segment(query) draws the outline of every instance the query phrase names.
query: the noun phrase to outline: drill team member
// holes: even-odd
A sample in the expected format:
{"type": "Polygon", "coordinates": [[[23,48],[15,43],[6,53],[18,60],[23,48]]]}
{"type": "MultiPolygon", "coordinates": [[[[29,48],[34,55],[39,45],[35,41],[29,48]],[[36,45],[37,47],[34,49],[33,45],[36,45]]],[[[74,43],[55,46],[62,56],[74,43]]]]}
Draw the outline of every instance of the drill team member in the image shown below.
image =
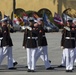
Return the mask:
{"type": "Polygon", "coordinates": [[[66,64],[66,72],[72,72],[73,71],[74,59],[74,54],[75,42],[75,38],[76,40],[75,35],[75,30],[73,30],[71,24],[72,24],[72,20],[68,20],[68,23],[66,28],[64,25],[64,29],[63,34],[64,32],[63,39],[63,43],[62,41],[63,45],[65,54],[66,60],[65,58],[66,64]],[[68,27],[68,28],[67,29],[67,27],[68,27]]]}
{"type": "Polygon", "coordinates": [[[1,56],[2,47],[1,46],[1,42],[3,38],[2,33],[2,29],[0,25],[0,54],[1,56]]]}
{"type": "Polygon", "coordinates": [[[12,50],[13,42],[12,44],[12,39],[11,39],[9,31],[7,25],[7,18],[5,18],[1,20],[2,22],[2,38],[3,36],[1,43],[2,51],[1,49],[0,61],[0,65],[3,59],[4,59],[5,55],[7,55],[8,59],[8,69],[17,69],[13,67],[13,61],[12,50]]]}
{"type": "Polygon", "coordinates": [[[64,37],[64,28],[62,31],[61,44],[61,49],[63,50],[62,53],[62,57],[61,64],[57,67],[62,68],[64,68],[66,64],[65,60],[66,56],[65,55],[65,51],[63,45],[64,39],[63,41],[64,37]]]}
{"type": "Polygon", "coordinates": [[[34,72],[35,70],[35,60],[37,48],[37,32],[39,32],[35,29],[34,25],[34,21],[33,17],[30,17],[29,19],[29,23],[30,27],[29,25],[25,30],[24,34],[23,45],[26,49],[27,53],[27,62],[28,70],[26,71],[30,72],[34,72]]]}
{"type": "Polygon", "coordinates": [[[38,35],[38,51],[36,57],[36,61],[37,61],[39,57],[43,58],[43,59],[45,66],[46,70],[53,70],[54,69],[53,66],[52,68],[48,59],[48,49],[47,44],[48,46],[47,41],[45,34],[45,31],[43,27],[43,22],[42,18],[39,18],[37,23],[38,23],[39,34],[38,35]]]}

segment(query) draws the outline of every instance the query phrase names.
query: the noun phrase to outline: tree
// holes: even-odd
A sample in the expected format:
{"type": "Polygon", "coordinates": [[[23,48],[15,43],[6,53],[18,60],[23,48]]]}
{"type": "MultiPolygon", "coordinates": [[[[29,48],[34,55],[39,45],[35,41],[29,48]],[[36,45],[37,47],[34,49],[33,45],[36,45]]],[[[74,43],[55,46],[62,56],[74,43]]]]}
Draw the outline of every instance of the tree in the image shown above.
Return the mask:
{"type": "Polygon", "coordinates": [[[54,5],[56,2],[57,1],[58,2],[57,9],[58,10],[57,13],[61,15],[62,13],[62,6],[63,4],[66,9],[67,7],[67,0],[57,0],[53,0],[54,5]]]}
{"type": "Polygon", "coordinates": [[[15,13],[16,2],[17,1],[13,0],[13,13],[15,13]]]}

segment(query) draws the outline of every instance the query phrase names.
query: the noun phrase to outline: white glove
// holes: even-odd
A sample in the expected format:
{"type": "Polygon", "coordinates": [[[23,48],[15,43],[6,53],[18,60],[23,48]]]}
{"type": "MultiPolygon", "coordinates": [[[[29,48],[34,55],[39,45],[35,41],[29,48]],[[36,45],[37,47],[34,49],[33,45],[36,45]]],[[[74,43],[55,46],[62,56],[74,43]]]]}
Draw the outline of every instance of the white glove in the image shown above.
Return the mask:
{"type": "Polygon", "coordinates": [[[66,29],[68,31],[70,31],[70,28],[66,26],[63,28],[66,29]]]}
{"type": "Polygon", "coordinates": [[[61,50],[62,49],[65,47],[61,46],[61,50]]]}
{"type": "Polygon", "coordinates": [[[25,49],[25,47],[23,45],[23,49],[25,49]]]}
{"type": "Polygon", "coordinates": [[[0,40],[4,39],[2,38],[4,37],[0,37],[0,40]]]}
{"type": "Polygon", "coordinates": [[[32,28],[28,26],[24,27],[31,31],[32,29],[32,28]]]}

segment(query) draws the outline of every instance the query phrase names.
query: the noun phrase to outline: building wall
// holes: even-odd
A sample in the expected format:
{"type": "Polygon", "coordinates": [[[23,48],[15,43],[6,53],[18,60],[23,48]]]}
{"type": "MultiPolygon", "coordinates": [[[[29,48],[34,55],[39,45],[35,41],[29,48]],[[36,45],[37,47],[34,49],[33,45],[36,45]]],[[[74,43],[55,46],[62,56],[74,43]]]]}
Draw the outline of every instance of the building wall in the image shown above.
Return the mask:
{"type": "Polygon", "coordinates": [[[55,13],[53,12],[57,12],[57,0],[56,0],[55,4],[53,1],[55,0],[28,0],[24,1],[26,0],[16,0],[17,5],[15,6],[18,8],[22,8],[26,10],[27,11],[29,10],[33,10],[37,11],[43,8],[47,8],[48,9],[52,12],[55,13]],[[22,5],[21,1],[24,3],[22,5]],[[20,2],[19,3],[19,1],[20,1],[20,2]],[[32,2],[31,3],[31,1],[32,1],[32,2]]]}
{"type": "MultiPolygon", "coordinates": [[[[45,8],[49,9],[52,13],[54,16],[54,12],[62,13],[66,8],[70,7],[76,9],[75,7],[76,3],[76,0],[16,0],[16,9],[20,8],[26,11],[30,10],[34,11],[32,10],[37,11],[38,11],[43,8],[45,8]]],[[[0,0],[0,12],[1,10],[2,14],[5,14],[11,16],[12,10],[13,12],[13,0],[0,0]]]]}
{"type": "Polygon", "coordinates": [[[12,11],[13,11],[13,8],[12,4],[13,0],[0,0],[0,10],[4,16],[4,14],[5,14],[10,16],[12,11]]]}

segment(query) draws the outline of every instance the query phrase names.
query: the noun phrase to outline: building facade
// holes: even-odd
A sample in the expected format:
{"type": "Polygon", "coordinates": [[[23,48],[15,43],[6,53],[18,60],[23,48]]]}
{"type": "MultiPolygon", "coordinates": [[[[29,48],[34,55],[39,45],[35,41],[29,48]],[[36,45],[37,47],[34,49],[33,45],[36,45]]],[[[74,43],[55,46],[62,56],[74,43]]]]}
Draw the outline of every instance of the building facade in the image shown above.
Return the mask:
{"type": "Polygon", "coordinates": [[[54,13],[56,12],[60,14],[66,9],[68,8],[72,8],[76,10],[75,4],[76,6],[76,0],[0,0],[0,12],[2,15],[5,14],[11,16],[13,12],[13,4],[14,6],[13,1],[15,1],[15,9],[21,9],[25,11],[31,11],[29,10],[33,11],[37,11],[37,12],[43,9],[46,9],[51,12],[54,17],[54,13]]]}

